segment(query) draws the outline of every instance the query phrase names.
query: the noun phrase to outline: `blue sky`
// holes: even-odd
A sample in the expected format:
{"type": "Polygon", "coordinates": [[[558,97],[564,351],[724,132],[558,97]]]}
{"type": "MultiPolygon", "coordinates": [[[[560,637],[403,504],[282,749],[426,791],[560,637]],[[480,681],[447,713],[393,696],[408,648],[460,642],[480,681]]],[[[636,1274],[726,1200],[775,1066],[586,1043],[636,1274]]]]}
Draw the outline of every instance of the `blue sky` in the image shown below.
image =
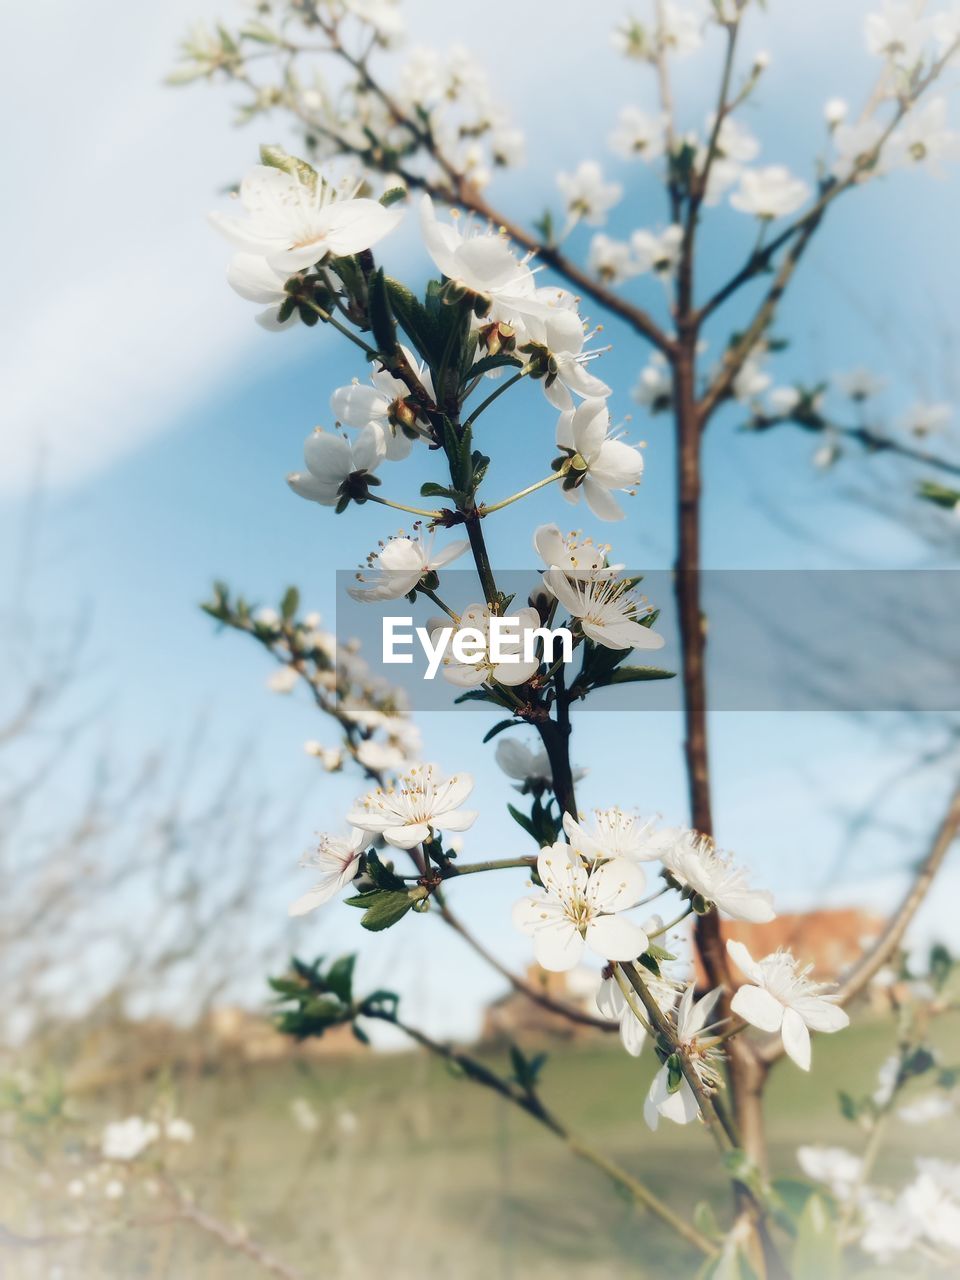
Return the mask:
{"type": "MultiPolygon", "coordinates": [[[[331,615],[335,569],[354,565],[401,520],[371,505],[340,517],[294,498],[283,483],[313,425],[330,423],[329,392],[364,369],[331,333],[264,334],[222,280],[229,251],[205,223],[204,212],[282,128],[230,130],[229,93],[161,87],[174,43],[190,17],[232,13],[228,3],[182,0],[149,10],[98,0],[81,15],[66,3],[26,7],[5,17],[20,55],[5,68],[25,106],[1,124],[8,155],[30,179],[0,216],[17,251],[9,271],[17,326],[0,359],[6,422],[0,449],[0,565],[8,603],[25,604],[14,568],[38,466],[45,488],[27,603],[52,628],[80,609],[90,618],[86,704],[98,707],[98,732],[122,757],[181,740],[200,717],[210,724],[209,777],[238,742],[254,743],[261,778],[281,797],[306,790],[301,827],[286,846],[263,852],[276,863],[276,899],[262,903],[265,919],[279,918],[297,880],[295,861],[313,829],[336,827],[354,783],[320,776],[300,745],[319,731],[307,703],[267,694],[262,656],[233,636],[218,637],[196,606],[215,576],[267,603],[296,581],[307,604],[331,615]],[[49,77],[40,85],[29,69],[42,54],[49,77]]],[[[957,179],[912,175],[881,183],[844,201],[811,251],[777,329],[794,343],[776,365],[784,382],[866,362],[891,376],[890,407],[945,395],[943,329],[955,324],[957,179]]],[[[713,726],[719,832],[787,902],[800,902],[832,872],[844,818],[899,759],[862,725],[836,717],[723,714],[713,726]]],[[[728,413],[712,425],[706,445],[705,543],[711,567],[896,567],[954,561],[849,496],[856,463],[823,477],[810,467],[811,440],[797,436],[745,437],[728,413]]],[[[650,174],[621,166],[603,145],[622,102],[654,105],[644,69],[615,59],[608,29],[627,9],[612,4],[595,25],[567,0],[550,6],[550,41],[534,53],[478,24],[469,39],[528,135],[530,161],[494,185],[493,200],[522,221],[557,203],[553,172],[596,156],[629,188],[608,232],[664,224],[663,197],[650,174]]],[[[822,102],[837,93],[857,102],[871,75],[860,32],[866,4],[817,2],[751,15],[744,48],[770,50],[771,68],[744,118],[763,141],[763,157],[808,176],[824,141],[822,102]]],[[[666,419],[633,418],[629,432],[646,440],[647,477],[622,526],[596,526],[548,489],[489,523],[493,560],[512,568],[537,522],[579,523],[614,540],[618,558],[633,566],[666,567],[672,556],[672,452],[666,419]]],[[[631,805],[684,817],[678,726],[671,716],[643,716],[638,732],[615,717],[583,715],[574,757],[593,766],[582,800],[631,805]]],[[[535,387],[484,420],[494,461],[488,488],[497,497],[546,473],[555,419],[535,387]]],[[[490,748],[464,737],[462,719],[434,714],[424,723],[430,759],[475,772],[483,816],[468,844],[479,856],[518,843],[490,748]]],[[[485,878],[464,909],[519,964],[528,950],[509,928],[508,907],[518,886],[485,878]]],[[[706,287],[747,252],[753,229],[741,215],[718,208],[703,233],[706,287]]],[[[851,860],[838,895],[856,901],[865,861],[880,899],[897,889],[896,870],[912,852],[885,834],[851,860]]],[[[371,943],[370,971],[420,972],[434,925],[418,921],[371,943]]],[[[614,417],[635,411],[628,394],[647,353],[613,322],[601,374],[614,388],[614,417]]],[[[436,1023],[450,1026],[496,985],[446,941],[470,1000],[430,984],[426,994],[436,1023]]],[[[716,44],[680,66],[676,86],[685,124],[699,125],[708,109],[716,44]]],[[[407,5],[413,38],[443,46],[464,38],[462,9],[433,0],[407,5]]],[[[348,944],[358,936],[352,913],[330,913],[297,926],[298,945],[307,952],[348,944]]],[[[427,265],[412,219],[382,250],[389,269],[413,282],[425,280],[427,265]]],[[[434,457],[390,470],[384,492],[412,500],[434,457]]],[[[944,779],[932,779],[900,816],[929,826],[944,779]]],[[[83,762],[73,762],[60,781],[67,794],[82,787],[83,762]]],[[[655,282],[632,286],[650,307],[660,305],[655,282]]],[[[588,234],[575,232],[570,251],[584,253],[588,234]]]]}

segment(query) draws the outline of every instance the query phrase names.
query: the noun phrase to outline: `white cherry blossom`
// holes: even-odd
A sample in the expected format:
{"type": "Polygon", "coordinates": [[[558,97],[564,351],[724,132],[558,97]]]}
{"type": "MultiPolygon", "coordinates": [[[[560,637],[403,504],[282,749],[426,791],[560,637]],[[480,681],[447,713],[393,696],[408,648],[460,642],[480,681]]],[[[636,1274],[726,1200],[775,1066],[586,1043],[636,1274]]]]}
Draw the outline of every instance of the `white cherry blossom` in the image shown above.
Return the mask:
{"type": "MultiPolygon", "coordinates": [[[[333,391],[329,405],[337,421],[348,427],[361,429],[373,423],[382,431],[385,443],[385,455],[388,460],[400,460],[409,454],[413,441],[403,427],[415,433],[426,433],[428,425],[417,413],[406,384],[385,369],[381,368],[371,373],[369,386],[357,381],[333,391]]],[[[435,395],[429,369],[418,361],[406,347],[401,347],[401,351],[417,375],[426,394],[432,401],[435,395]]]]}
{"type": "Polygon", "coordinates": [[[616,807],[609,809],[592,811],[592,824],[587,828],[581,814],[579,822],[568,813],[563,816],[563,829],[570,843],[587,859],[600,860],[623,857],[639,862],[651,861],[661,856],[653,838],[655,818],[643,819],[616,807]]]}
{"type": "Polygon", "coordinates": [[[703,24],[700,14],[691,7],[672,0],[664,0],[659,10],[660,22],[657,33],[659,46],[677,56],[682,56],[696,51],[703,42],[702,28],[703,24]]]}
{"type": "Polygon", "coordinates": [[[279,310],[288,297],[285,287],[286,276],[274,270],[264,258],[250,253],[236,253],[228,266],[227,279],[230,286],[240,296],[247,300],[263,305],[266,309],[256,316],[256,322],[269,331],[278,331],[296,325],[296,316],[292,315],[282,322],[279,317],[279,310]]]}
{"type": "MultiPolygon", "coordinates": [[[[498,765],[508,777],[520,783],[518,790],[553,788],[553,776],[548,754],[542,746],[531,748],[519,742],[514,738],[499,738],[495,752],[495,758],[498,765]]],[[[573,769],[572,775],[575,782],[587,775],[587,769],[573,769]]]]}
{"type": "Polygon", "coordinates": [[[308,471],[291,473],[286,479],[290,487],[299,496],[326,506],[336,506],[344,495],[344,488],[354,476],[360,479],[375,472],[385,456],[386,448],[383,432],[376,426],[367,426],[351,441],[341,435],[318,428],[308,437],[304,447],[304,457],[308,471]]]}
{"type": "Polygon", "coordinates": [[[289,908],[289,915],[293,917],[303,915],[326,903],[355,878],[358,872],[361,855],[371,842],[367,832],[352,826],[346,837],[326,834],[320,836],[317,848],[303,858],[300,866],[320,872],[316,884],[306,893],[293,902],[289,908]]]}
{"type": "MultiPolygon", "coordinates": [[[[715,1092],[721,1085],[720,1067],[722,1054],[709,1043],[709,1019],[722,992],[719,987],[694,1002],[694,987],[691,983],[684,992],[677,1010],[676,1039],[679,1048],[685,1052],[702,1087],[709,1093],[715,1092]]],[[[677,1088],[671,1092],[669,1065],[664,1062],[653,1079],[644,1106],[644,1118],[650,1129],[656,1131],[661,1117],[682,1125],[689,1123],[699,1115],[699,1103],[686,1078],[682,1078],[677,1088]]]]}
{"type": "Polygon", "coordinates": [[[623,510],[612,496],[613,491],[621,490],[633,492],[643,473],[643,457],[639,450],[610,435],[610,416],[605,399],[590,398],[584,400],[576,409],[562,412],[558,422],[556,439],[558,447],[572,455],[575,465],[573,474],[583,475],[582,481],[577,487],[563,488],[564,495],[572,504],[579,501],[581,488],[588,505],[598,518],[604,520],[618,520],[623,518],[623,510]]]}
{"type": "Polygon", "coordinates": [[[536,958],[543,968],[553,971],[564,971],[574,968],[580,961],[585,947],[609,961],[634,959],[646,949],[648,940],[643,928],[619,914],[636,905],[643,893],[644,877],[641,869],[627,859],[612,859],[588,870],[580,857],[568,844],[557,843],[541,850],[536,867],[545,891],[537,896],[521,899],[513,909],[513,923],[523,932],[532,937],[536,958]]]}
{"type": "Polygon", "coordinates": [[[435,537],[420,530],[415,537],[401,536],[389,539],[378,552],[370,557],[368,570],[357,572],[357,580],[368,585],[348,588],[348,594],[357,601],[374,602],[401,598],[414,589],[426,575],[450,564],[470,548],[468,540],[456,540],[440,550],[434,550],[435,537]]]}
{"type": "Polygon", "coordinates": [[[780,1033],[785,1051],[802,1070],[810,1070],[811,1046],[809,1031],[834,1032],[849,1026],[849,1015],[835,1003],[835,998],[825,994],[831,987],[812,981],[808,976],[811,967],[800,969],[791,953],[779,951],[756,962],[743,942],[727,940],[728,955],[749,982],[737,990],[731,1001],[731,1010],[751,1025],[764,1031],[780,1033]]]}
{"type": "Polygon", "coordinates": [[[375,200],[355,197],[356,187],[335,187],[318,177],[312,182],[269,166],[259,165],[250,170],[241,183],[239,198],[247,217],[242,218],[217,212],[209,215],[214,226],[236,247],[246,253],[263,257],[276,272],[292,274],[329,256],[344,257],[371,248],[398,225],[403,212],[385,208],[375,200]]]}
{"type": "Polygon", "coordinates": [[[584,538],[578,531],[564,535],[556,524],[540,525],[535,531],[533,541],[534,547],[548,568],[558,570],[568,577],[595,579],[605,576],[613,576],[624,568],[623,564],[609,565],[607,558],[611,549],[609,544],[596,544],[590,537],[584,538]]]}
{"type": "Polygon", "coordinates": [[[544,585],[579,624],[585,636],[599,645],[615,650],[633,649],[654,650],[664,647],[664,637],[639,621],[650,613],[648,602],[634,592],[627,581],[614,579],[606,575],[598,578],[572,578],[560,571],[551,569],[543,575],[544,585]]]}
{"type": "Polygon", "coordinates": [[[425,193],[420,204],[421,228],[427,251],[442,274],[466,290],[508,304],[530,306],[536,289],[535,280],[529,267],[517,259],[506,236],[500,233],[478,230],[465,234],[452,222],[441,222],[437,217],[431,197],[425,193]]]}
{"type": "Polygon", "coordinates": [[[550,372],[542,381],[547,400],[557,409],[566,410],[573,408],[575,395],[583,399],[592,398],[604,399],[612,393],[610,387],[590,372],[588,366],[601,352],[583,350],[587,336],[584,323],[576,311],[564,306],[551,306],[546,303],[540,316],[530,314],[521,319],[529,342],[542,347],[547,354],[550,372]]]}
{"type": "Polygon", "coordinates": [[[413,765],[391,786],[374,790],[361,797],[347,815],[347,822],[367,833],[380,834],[391,845],[398,848],[409,849],[430,838],[434,831],[463,831],[473,825],[478,813],[460,807],[472,790],[474,783],[472,776],[466,773],[455,774],[446,780],[436,764],[413,765]]]}
{"type": "Polygon", "coordinates": [[[930,1092],[899,1108],[897,1112],[898,1117],[906,1123],[912,1125],[920,1125],[947,1118],[953,1114],[955,1108],[952,1099],[945,1093],[930,1092]]]}
{"type": "Polygon", "coordinates": [[[768,891],[749,888],[747,871],[736,866],[729,855],[721,853],[709,839],[691,831],[676,832],[676,838],[668,844],[661,856],[664,865],[682,888],[698,896],[733,918],[756,923],[765,923],[775,918],[772,895],[768,891]]]}
{"type": "Polygon", "coordinates": [[[452,627],[456,630],[473,628],[483,641],[483,648],[474,662],[460,661],[453,651],[452,637],[443,655],[440,670],[444,679],[460,688],[474,688],[491,681],[507,686],[516,686],[524,683],[536,673],[540,665],[537,659],[523,661],[524,637],[541,626],[537,609],[527,607],[506,615],[494,615],[486,604],[475,603],[469,605],[453,620],[447,617],[435,617],[428,620],[427,629],[434,644],[439,643],[439,632],[452,627]],[[495,660],[492,648],[491,623],[495,616],[512,619],[513,633],[510,637],[501,634],[499,641],[500,654],[508,655],[502,660],[495,660]]]}
{"type": "Polygon", "coordinates": [[[810,188],[806,182],[793,176],[784,166],[775,165],[753,170],[745,170],[741,175],[738,188],[729,199],[733,208],[763,220],[772,220],[789,215],[801,207],[810,196],[810,188]]]}

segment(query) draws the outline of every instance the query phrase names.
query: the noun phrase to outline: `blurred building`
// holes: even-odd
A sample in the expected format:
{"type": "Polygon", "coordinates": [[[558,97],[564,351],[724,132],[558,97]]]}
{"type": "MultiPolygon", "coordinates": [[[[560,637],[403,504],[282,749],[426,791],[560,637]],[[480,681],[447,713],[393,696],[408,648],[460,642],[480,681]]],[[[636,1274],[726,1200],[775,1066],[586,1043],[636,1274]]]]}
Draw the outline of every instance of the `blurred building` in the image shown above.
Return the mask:
{"type": "MultiPolygon", "coordinates": [[[[593,1038],[604,1033],[596,1028],[569,1019],[532,1000],[521,992],[512,989],[486,1007],[480,1037],[483,1043],[492,1044],[522,1040],[530,1041],[553,1040],[570,1042],[593,1038]]],[[[536,964],[529,966],[525,976],[528,985],[552,999],[595,1017],[598,1016],[595,999],[600,980],[599,971],[581,967],[566,973],[548,972],[536,964]]]]}

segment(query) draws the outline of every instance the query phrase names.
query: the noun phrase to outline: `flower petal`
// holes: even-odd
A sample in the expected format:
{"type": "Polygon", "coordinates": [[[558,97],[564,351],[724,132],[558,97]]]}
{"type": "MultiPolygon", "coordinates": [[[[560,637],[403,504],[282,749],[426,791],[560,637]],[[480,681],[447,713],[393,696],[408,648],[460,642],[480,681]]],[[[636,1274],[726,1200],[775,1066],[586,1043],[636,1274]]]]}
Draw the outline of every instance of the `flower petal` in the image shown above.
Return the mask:
{"type": "Polygon", "coordinates": [[[808,1028],[800,1016],[794,1009],[785,1009],[781,1031],[782,1039],[785,1051],[802,1070],[809,1071],[811,1063],[811,1043],[808,1028]]]}
{"type": "Polygon", "coordinates": [[[619,915],[605,915],[596,918],[589,923],[586,930],[586,943],[596,954],[607,960],[625,961],[634,959],[645,951],[648,945],[647,935],[640,926],[619,915]]]}
{"type": "Polygon", "coordinates": [[[597,910],[605,912],[624,911],[635,905],[643,895],[647,879],[641,867],[631,860],[623,857],[616,857],[600,865],[591,873],[586,897],[597,910]]]}
{"type": "Polygon", "coordinates": [[[768,1033],[780,1030],[784,1017],[784,1007],[771,993],[760,987],[751,985],[746,985],[739,988],[731,1000],[731,1010],[753,1026],[768,1033]]]}

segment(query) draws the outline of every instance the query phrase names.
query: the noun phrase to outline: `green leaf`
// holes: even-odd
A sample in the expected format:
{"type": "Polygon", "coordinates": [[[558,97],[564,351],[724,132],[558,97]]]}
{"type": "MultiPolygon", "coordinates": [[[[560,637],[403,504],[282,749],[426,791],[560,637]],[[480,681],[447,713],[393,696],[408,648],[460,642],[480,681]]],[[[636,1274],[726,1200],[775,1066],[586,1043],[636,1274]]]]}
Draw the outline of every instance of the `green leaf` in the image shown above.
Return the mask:
{"type": "Polygon", "coordinates": [[[680,1059],[677,1054],[671,1054],[668,1058],[666,1063],[668,1075],[667,1080],[669,1094],[677,1093],[683,1083],[683,1073],[680,1059]]]}
{"type": "Polygon", "coordinates": [[[414,906],[414,900],[407,891],[377,889],[371,892],[347,899],[346,904],[364,909],[361,926],[370,931],[381,931],[393,926],[414,906]]]}
{"type": "Polygon", "coordinates": [[[402,878],[395,874],[391,867],[384,865],[375,851],[371,850],[364,855],[364,863],[366,872],[377,888],[397,891],[406,890],[406,885],[402,878]]]}
{"type": "Polygon", "coordinates": [[[330,991],[338,997],[345,1004],[349,1005],[352,1001],[353,974],[356,960],[356,956],[351,954],[340,958],[335,961],[325,976],[325,982],[330,991]]]}
{"type": "Polygon", "coordinates": [[[384,274],[382,268],[376,271],[369,281],[369,306],[372,331],[379,351],[388,355],[392,354],[397,348],[396,328],[386,287],[384,274]]]}
{"type": "Polygon", "coordinates": [[[536,840],[536,834],[534,826],[530,819],[511,804],[508,803],[507,807],[510,814],[518,824],[532,837],[536,840]]]}
{"type": "Polygon", "coordinates": [[[294,586],[289,586],[286,591],[281,602],[281,614],[284,620],[289,622],[294,618],[298,610],[300,602],[299,590],[294,586]]]}
{"type": "Polygon", "coordinates": [[[422,359],[432,367],[440,358],[442,350],[442,337],[436,320],[408,288],[392,278],[385,277],[385,286],[394,316],[422,359]]]}
{"type": "Polygon", "coordinates": [[[459,495],[452,489],[433,482],[426,482],[421,485],[420,492],[421,496],[426,497],[444,497],[455,501],[459,495]]]}
{"type": "Polygon", "coordinates": [[[498,721],[484,736],[481,742],[487,743],[500,733],[509,728],[513,727],[518,723],[516,719],[511,718],[498,721]]]}
{"type": "Polygon", "coordinates": [[[659,680],[675,678],[676,673],[668,670],[650,666],[623,666],[616,669],[603,681],[603,685],[659,680]]]}
{"type": "Polygon", "coordinates": [[[380,197],[379,202],[383,207],[389,207],[405,199],[408,193],[405,187],[393,187],[386,190],[380,197]]]}
{"type": "Polygon", "coordinates": [[[815,1194],[810,1196],[800,1217],[792,1261],[792,1269],[795,1280],[840,1280],[840,1248],[836,1227],[826,1202],[821,1196],[815,1194]]]}

